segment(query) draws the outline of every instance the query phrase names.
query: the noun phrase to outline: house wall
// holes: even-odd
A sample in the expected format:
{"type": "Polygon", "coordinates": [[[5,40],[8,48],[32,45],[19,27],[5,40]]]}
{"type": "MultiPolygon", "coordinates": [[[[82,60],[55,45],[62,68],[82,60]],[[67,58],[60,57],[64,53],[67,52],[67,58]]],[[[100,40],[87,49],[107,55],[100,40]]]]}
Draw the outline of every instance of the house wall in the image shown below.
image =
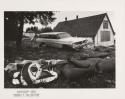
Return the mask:
{"type": "MultiPolygon", "coordinates": [[[[114,35],[110,25],[108,21],[108,29],[104,29],[103,26],[103,21],[94,39],[95,41],[95,46],[109,46],[114,45],[114,35]],[[101,38],[101,32],[103,31],[109,31],[110,33],[110,41],[103,41],[102,43],[101,38]]],[[[104,20],[108,20],[106,16],[105,16],[103,20],[104,22],[104,20]]]]}

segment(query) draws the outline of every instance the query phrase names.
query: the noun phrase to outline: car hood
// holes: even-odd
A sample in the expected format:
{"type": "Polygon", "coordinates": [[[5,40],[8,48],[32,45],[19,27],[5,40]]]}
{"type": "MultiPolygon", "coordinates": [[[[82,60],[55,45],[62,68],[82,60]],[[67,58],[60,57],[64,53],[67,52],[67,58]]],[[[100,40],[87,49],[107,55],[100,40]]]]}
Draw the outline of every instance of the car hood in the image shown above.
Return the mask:
{"type": "Polygon", "coordinates": [[[86,40],[86,38],[78,37],[70,37],[66,38],[63,38],[59,40],[62,41],[72,43],[78,42],[86,40]]]}

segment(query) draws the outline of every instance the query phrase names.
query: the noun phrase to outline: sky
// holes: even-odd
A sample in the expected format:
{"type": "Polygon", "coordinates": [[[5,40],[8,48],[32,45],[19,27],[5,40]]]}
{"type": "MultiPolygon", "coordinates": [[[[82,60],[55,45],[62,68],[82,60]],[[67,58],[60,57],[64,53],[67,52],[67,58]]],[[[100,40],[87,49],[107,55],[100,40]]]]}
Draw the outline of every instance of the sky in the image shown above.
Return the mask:
{"type": "MultiPolygon", "coordinates": [[[[81,18],[91,16],[100,14],[105,13],[107,13],[111,22],[111,23],[114,29],[115,25],[115,17],[113,12],[109,12],[95,11],[85,11],[87,12],[83,11],[84,12],[80,11],[57,11],[56,13],[55,11],[55,16],[53,16],[57,18],[56,19],[53,23],[52,21],[52,24],[50,24],[47,26],[54,28],[59,22],[64,21],[65,21],[65,17],[67,17],[67,20],[71,20],[76,19],[77,14],[79,18],[81,18]]],[[[45,27],[38,23],[36,24],[35,24],[39,29],[43,27],[45,27]]],[[[24,31],[25,31],[27,27],[33,26],[34,25],[30,25],[28,24],[24,26],[24,31]]]]}

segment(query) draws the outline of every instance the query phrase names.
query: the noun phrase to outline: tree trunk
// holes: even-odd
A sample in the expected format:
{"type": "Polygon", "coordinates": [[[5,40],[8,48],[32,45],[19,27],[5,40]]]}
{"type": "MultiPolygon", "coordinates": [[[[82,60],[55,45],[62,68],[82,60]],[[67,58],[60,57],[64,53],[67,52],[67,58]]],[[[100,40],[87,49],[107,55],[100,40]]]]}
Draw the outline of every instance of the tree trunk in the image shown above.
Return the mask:
{"type": "Polygon", "coordinates": [[[16,45],[18,50],[22,49],[21,43],[22,44],[23,30],[23,26],[24,24],[23,19],[23,15],[20,15],[19,20],[17,22],[17,30],[16,41],[16,45]]]}

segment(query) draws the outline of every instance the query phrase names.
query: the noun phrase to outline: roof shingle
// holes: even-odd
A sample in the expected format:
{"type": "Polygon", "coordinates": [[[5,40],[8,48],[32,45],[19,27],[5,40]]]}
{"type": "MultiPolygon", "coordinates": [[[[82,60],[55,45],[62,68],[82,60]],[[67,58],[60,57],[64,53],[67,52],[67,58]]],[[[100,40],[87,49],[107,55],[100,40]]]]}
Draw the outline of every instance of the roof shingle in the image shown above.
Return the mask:
{"type": "Polygon", "coordinates": [[[77,19],[73,20],[66,21],[58,23],[56,27],[55,27],[53,31],[58,32],[67,32],[71,34],[73,36],[77,36],[90,37],[94,37],[96,34],[106,14],[106,13],[102,14],[101,14],[93,16],[82,18],[77,19]]]}

